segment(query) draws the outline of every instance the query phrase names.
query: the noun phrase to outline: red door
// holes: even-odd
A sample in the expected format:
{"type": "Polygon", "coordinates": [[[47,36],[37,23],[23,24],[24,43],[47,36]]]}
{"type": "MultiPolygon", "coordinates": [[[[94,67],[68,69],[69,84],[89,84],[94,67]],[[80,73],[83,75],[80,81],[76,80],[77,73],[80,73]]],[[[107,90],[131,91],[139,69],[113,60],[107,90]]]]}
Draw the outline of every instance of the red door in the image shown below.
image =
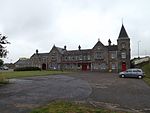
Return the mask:
{"type": "Polygon", "coordinates": [[[124,61],[122,64],[122,71],[126,71],[126,63],[124,61]]]}
{"type": "Polygon", "coordinates": [[[87,70],[87,64],[82,64],[82,70],[85,71],[87,70]]]}

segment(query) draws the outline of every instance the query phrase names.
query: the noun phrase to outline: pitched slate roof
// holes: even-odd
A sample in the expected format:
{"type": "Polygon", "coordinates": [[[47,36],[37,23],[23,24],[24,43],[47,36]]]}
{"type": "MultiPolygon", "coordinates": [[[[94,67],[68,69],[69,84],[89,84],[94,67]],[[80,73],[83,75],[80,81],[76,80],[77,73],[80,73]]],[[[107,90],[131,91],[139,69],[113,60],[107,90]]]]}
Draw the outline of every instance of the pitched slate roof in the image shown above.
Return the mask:
{"type": "Polygon", "coordinates": [[[128,35],[125,29],[123,23],[120,31],[118,39],[119,38],[128,38],[128,35]]]}
{"type": "Polygon", "coordinates": [[[38,53],[39,56],[43,57],[44,56],[48,56],[50,54],[48,53],[38,53]]]}
{"type": "Polygon", "coordinates": [[[34,53],[30,58],[35,57],[33,56],[39,55],[37,56],[43,58],[41,57],[46,57],[50,54],[48,53],[37,53],[39,54],[34,53]]]}
{"type": "Polygon", "coordinates": [[[118,46],[116,45],[110,45],[112,46],[107,46],[109,52],[110,51],[117,51],[118,50],[118,46]]]}
{"type": "Polygon", "coordinates": [[[58,51],[62,54],[63,54],[65,50],[64,49],[64,48],[57,47],[55,46],[58,51]]]}
{"type": "Polygon", "coordinates": [[[98,46],[104,46],[102,42],[99,40],[98,41],[93,48],[93,49],[98,46]]]}
{"type": "Polygon", "coordinates": [[[30,59],[28,58],[20,58],[19,60],[14,63],[15,64],[25,63],[30,61],[30,59]]]}
{"type": "Polygon", "coordinates": [[[82,49],[80,50],[73,50],[65,51],[64,54],[70,54],[68,55],[73,54],[79,54],[84,53],[82,54],[87,54],[91,52],[91,49],[82,49]]]}

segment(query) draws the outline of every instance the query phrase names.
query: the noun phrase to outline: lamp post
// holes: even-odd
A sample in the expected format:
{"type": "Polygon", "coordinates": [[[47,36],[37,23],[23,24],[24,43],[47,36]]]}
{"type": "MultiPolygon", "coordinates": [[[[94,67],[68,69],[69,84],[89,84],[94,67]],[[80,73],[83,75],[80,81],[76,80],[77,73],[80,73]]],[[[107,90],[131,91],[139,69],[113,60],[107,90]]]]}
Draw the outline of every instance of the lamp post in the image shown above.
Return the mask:
{"type": "Polygon", "coordinates": [[[139,53],[139,44],[141,41],[139,39],[138,44],[138,58],[140,58],[139,53]]]}

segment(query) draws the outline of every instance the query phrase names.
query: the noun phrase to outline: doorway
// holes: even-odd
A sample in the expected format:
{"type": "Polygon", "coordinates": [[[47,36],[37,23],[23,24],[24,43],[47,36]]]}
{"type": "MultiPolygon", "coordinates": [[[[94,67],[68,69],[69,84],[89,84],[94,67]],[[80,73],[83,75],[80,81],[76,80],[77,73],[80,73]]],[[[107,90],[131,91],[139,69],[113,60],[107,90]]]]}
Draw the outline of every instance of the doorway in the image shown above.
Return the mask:
{"type": "Polygon", "coordinates": [[[44,62],[42,65],[42,70],[46,70],[46,64],[44,62]]]}
{"type": "Polygon", "coordinates": [[[83,62],[82,66],[82,70],[85,71],[87,70],[87,64],[84,64],[83,62]]]}
{"type": "Polygon", "coordinates": [[[122,71],[126,71],[126,63],[124,62],[122,62],[122,71]]]}

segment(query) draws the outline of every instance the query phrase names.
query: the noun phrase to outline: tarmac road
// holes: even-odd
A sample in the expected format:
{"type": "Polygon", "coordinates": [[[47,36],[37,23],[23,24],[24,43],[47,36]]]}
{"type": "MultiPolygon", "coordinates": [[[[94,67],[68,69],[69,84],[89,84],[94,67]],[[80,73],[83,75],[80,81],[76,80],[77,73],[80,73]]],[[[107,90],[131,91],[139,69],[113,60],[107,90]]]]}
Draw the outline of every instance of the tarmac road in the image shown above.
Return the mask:
{"type": "Polygon", "coordinates": [[[99,107],[106,107],[114,109],[125,109],[130,110],[134,112],[141,112],[150,113],[150,87],[141,79],[119,78],[117,74],[111,73],[88,72],[79,72],[81,73],[77,73],[62,75],[56,75],[37,77],[31,77],[19,79],[11,79],[12,84],[8,84],[8,85],[0,87],[0,113],[26,113],[30,111],[34,108],[50,102],[50,101],[57,100],[66,100],[77,101],[81,102],[83,101],[99,107]]]}

